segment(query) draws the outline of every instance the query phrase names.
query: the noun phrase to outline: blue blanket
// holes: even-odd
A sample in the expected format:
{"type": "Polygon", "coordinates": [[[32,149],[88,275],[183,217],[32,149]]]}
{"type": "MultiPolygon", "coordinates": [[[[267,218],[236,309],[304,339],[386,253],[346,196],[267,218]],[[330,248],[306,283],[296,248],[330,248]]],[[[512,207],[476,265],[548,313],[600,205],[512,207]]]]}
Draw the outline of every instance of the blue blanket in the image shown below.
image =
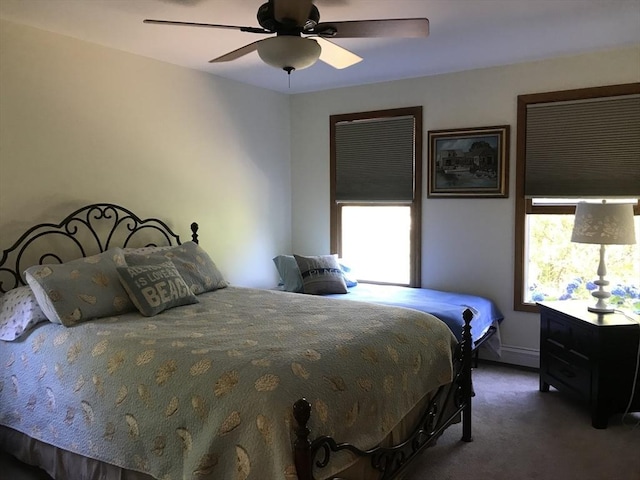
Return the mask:
{"type": "Polygon", "coordinates": [[[418,288],[360,283],[356,286],[349,289],[349,294],[329,294],[328,297],[368,302],[414,309],[432,314],[447,324],[458,340],[460,340],[464,323],[462,314],[466,308],[470,308],[474,315],[472,322],[472,336],[474,343],[487,333],[491,326],[497,326],[504,318],[503,314],[492,301],[484,297],[466,294],[418,288]]]}

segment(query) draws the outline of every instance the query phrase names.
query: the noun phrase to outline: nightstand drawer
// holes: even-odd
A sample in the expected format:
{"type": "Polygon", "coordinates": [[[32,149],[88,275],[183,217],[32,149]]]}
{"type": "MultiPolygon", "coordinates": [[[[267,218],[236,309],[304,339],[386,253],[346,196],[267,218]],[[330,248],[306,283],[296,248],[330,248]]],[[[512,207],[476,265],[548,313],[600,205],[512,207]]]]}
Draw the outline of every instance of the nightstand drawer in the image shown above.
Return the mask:
{"type": "MultiPolygon", "coordinates": [[[[546,363],[546,374],[556,380],[560,383],[580,396],[587,399],[590,398],[591,382],[591,374],[590,370],[568,362],[552,353],[547,356],[546,363]]],[[[556,381],[551,383],[556,385],[556,381]]]]}
{"type": "Polygon", "coordinates": [[[571,341],[572,337],[572,332],[570,326],[565,323],[561,323],[554,318],[547,318],[548,326],[546,330],[547,338],[560,347],[567,348],[571,341]]]}
{"type": "Polygon", "coordinates": [[[564,349],[588,361],[592,353],[595,341],[591,332],[586,329],[558,320],[554,318],[549,318],[548,322],[547,339],[551,344],[564,349]]]}
{"type": "Polygon", "coordinates": [[[546,351],[563,361],[572,365],[575,365],[586,368],[590,368],[590,362],[589,357],[579,351],[570,348],[548,337],[545,341],[546,351]]]}

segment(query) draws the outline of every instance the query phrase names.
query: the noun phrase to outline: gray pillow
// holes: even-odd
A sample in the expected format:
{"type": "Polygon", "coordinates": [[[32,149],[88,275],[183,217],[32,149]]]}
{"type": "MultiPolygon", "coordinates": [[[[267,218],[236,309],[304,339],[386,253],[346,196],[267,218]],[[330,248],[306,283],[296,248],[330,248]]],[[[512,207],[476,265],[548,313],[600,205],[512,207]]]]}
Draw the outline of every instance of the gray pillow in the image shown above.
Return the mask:
{"type": "Polygon", "coordinates": [[[302,277],[304,293],[311,294],[348,293],[348,291],[341,268],[336,256],[332,255],[312,256],[308,257],[293,254],[302,277]]]}
{"type": "Polygon", "coordinates": [[[149,263],[145,265],[118,267],[117,272],[123,286],[136,308],[145,316],[153,316],[167,309],[183,305],[198,303],[197,299],[191,291],[171,261],[167,260],[165,262],[155,263],[149,263]]]}
{"type": "Polygon", "coordinates": [[[150,262],[171,261],[193,293],[196,295],[226,287],[229,284],[225,280],[215,264],[206,252],[195,242],[190,241],[180,245],[162,249],[158,251],[144,252],[144,249],[136,251],[126,252],[125,258],[127,265],[132,266],[149,264],[150,262]]]}
{"type": "Polygon", "coordinates": [[[51,322],[69,326],[92,319],[111,316],[136,310],[120,283],[116,269],[120,265],[124,265],[124,255],[122,249],[114,248],[102,253],[60,264],[48,264],[29,267],[25,272],[25,277],[35,296],[41,309],[51,322]]]}

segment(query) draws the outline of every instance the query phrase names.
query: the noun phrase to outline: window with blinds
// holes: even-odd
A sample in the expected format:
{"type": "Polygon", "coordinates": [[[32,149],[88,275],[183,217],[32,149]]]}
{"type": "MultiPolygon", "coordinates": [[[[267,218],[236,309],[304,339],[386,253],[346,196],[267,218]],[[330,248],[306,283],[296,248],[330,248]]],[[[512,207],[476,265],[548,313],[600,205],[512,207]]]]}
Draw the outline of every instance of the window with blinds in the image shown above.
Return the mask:
{"type": "Polygon", "coordinates": [[[626,95],[622,96],[559,102],[529,104],[526,109],[526,141],[525,194],[528,198],[537,197],[629,197],[640,196],[640,95],[626,95]]]}
{"type": "Polygon", "coordinates": [[[414,145],[415,125],[414,116],[390,117],[338,122],[335,127],[335,198],[339,201],[412,201],[414,197],[414,172],[415,158],[414,145]]]}
{"type": "MultiPolygon", "coordinates": [[[[633,204],[638,228],[640,219],[640,82],[589,88],[522,95],[518,96],[518,120],[516,151],[516,189],[514,299],[514,310],[537,312],[535,302],[546,300],[562,300],[588,298],[598,258],[597,252],[589,251],[590,247],[570,242],[576,202],[586,199],[606,199],[633,204]]],[[[608,267],[615,303],[622,305],[637,302],[636,308],[640,308],[640,299],[635,292],[639,289],[637,272],[640,261],[640,249],[637,244],[610,248],[607,254],[612,260],[608,267]]]]}
{"type": "Polygon", "coordinates": [[[422,151],[422,106],[398,109],[330,116],[331,155],[330,162],[331,218],[331,251],[348,260],[359,281],[420,286],[421,199],[422,151]]]}

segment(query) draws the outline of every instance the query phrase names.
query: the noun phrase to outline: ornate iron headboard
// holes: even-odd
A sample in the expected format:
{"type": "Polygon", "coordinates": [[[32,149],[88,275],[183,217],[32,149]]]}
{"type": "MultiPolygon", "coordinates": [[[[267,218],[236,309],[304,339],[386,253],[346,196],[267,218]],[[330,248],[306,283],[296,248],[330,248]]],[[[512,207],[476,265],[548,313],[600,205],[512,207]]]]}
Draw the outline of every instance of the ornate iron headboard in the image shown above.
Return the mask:
{"type": "MultiPolygon", "coordinates": [[[[30,228],[10,247],[3,251],[0,261],[0,292],[4,292],[24,284],[23,271],[31,265],[49,263],[59,263],[103,252],[113,247],[133,247],[175,245],[180,244],[180,238],[162,220],[151,218],[142,220],[130,210],[114,204],[100,203],[83,207],[70,214],[58,224],[48,223],[39,224],[30,228]]],[[[199,226],[195,223],[191,223],[192,240],[198,243],[197,232],[199,226]]]]}

